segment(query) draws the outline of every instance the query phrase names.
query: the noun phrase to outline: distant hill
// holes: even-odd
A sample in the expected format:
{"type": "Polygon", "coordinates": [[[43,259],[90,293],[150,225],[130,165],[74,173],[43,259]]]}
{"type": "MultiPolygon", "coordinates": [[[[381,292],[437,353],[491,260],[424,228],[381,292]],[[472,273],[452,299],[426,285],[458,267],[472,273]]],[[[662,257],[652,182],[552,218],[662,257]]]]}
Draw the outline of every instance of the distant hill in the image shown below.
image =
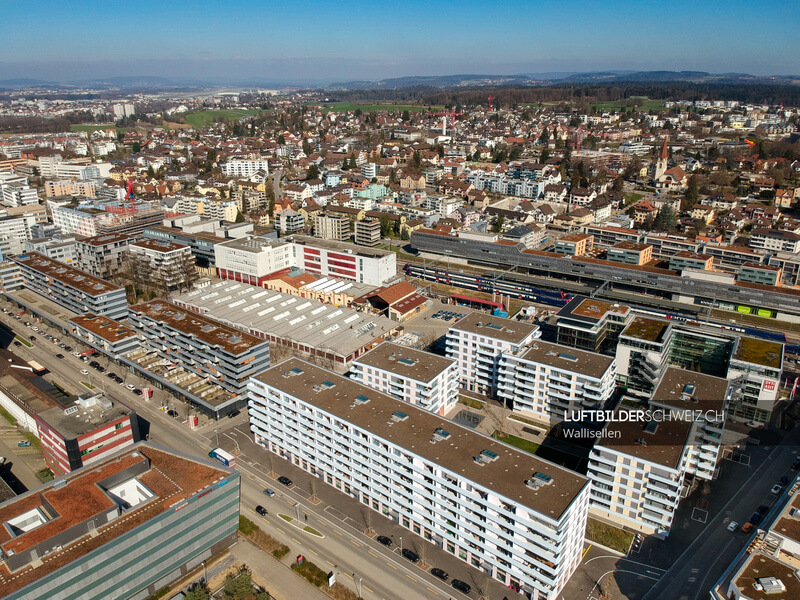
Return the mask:
{"type": "Polygon", "coordinates": [[[800,83],[800,76],[756,76],[744,73],[725,73],[717,74],[700,71],[634,71],[616,70],[581,73],[559,72],[510,75],[469,74],[437,76],[412,76],[371,81],[357,81],[332,84],[327,89],[340,90],[396,89],[423,86],[441,88],[492,86],[515,86],[519,87],[551,85],[627,83],[648,83],[685,82],[747,85],[752,84],[793,85],[800,83]]]}

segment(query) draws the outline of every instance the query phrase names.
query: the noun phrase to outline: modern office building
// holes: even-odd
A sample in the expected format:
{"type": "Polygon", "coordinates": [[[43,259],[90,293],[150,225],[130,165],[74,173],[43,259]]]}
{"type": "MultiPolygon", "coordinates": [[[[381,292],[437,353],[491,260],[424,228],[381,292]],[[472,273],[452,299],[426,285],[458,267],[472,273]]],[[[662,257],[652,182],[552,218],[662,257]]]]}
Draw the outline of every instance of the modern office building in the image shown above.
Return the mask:
{"type": "Polygon", "coordinates": [[[350,373],[351,379],[385,394],[414,405],[439,415],[443,416],[458,402],[458,372],[456,362],[450,359],[390,342],[384,342],[352,362],[350,373]]]}
{"type": "Polygon", "coordinates": [[[361,283],[377,286],[383,285],[396,276],[396,254],[387,251],[358,247],[343,242],[296,235],[287,238],[273,239],[255,237],[224,242],[214,246],[216,266],[220,277],[260,286],[265,280],[284,274],[292,268],[299,268],[315,274],[352,280],[361,283]]]}
{"type": "Polygon", "coordinates": [[[727,370],[727,377],[732,383],[734,389],[732,401],[731,414],[736,420],[760,423],[768,423],[779,396],[784,356],[784,344],[773,341],[742,336],[735,339],[727,370]]]}
{"type": "Polygon", "coordinates": [[[616,383],[615,358],[538,340],[516,352],[504,352],[500,355],[497,397],[508,407],[547,424],[554,425],[570,417],[573,411],[605,409],[612,397],[616,383]]]}
{"type": "MultiPolygon", "coordinates": [[[[149,347],[161,356],[207,380],[209,387],[216,386],[236,396],[245,393],[248,377],[269,367],[269,346],[268,342],[213,319],[190,311],[164,300],[154,300],[130,307],[129,323],[149,347]]],[[[215,392],[211,388],[207,393],[211,395],[215,392]]]]}
{"type": "Polygon", "coordinates": [[[597,516],[632,530],[664,538],[668,536],[678,504],[693,479],[711,480],[720,457],[721,439],[730,399],[729,382],[724,379],[669,366],[661,377],[651,399],[643,406],[637,401],[622,401],[616,410],[617,418],[607,424],[590,455],[588,475],[592,482],[591,512],[597,516]],[[671,418],[655,418],[646,421],[636,418],[622,419],[623,411],[639,411],[643,409],[669,414],[671,418]]]}
{"type": "Polygon", "coordinates": [[[124,288],[109,283],[77,269],[46,257],[33,251],[32,253],[16,256],[11,259],[19,269],[19,277],[11,279],[16,289],[24,287],[77,314],[92,313],[116,319],[126,318],[127,314],[127,301],[124,288]]]}
{"type": "Polygon", "coordinates": [[[451,326],[446,336],[446,353],[449,358],[456,360],[460,379],[460,386],[468,390],[492,396],[497,395],[500,357],[503,352],[518,353],[541,335],[538,326],[528,323],[515,321],[478,312],[472,312],[451,326]]]}
{"type": "Polygon", "coordinates": [[[195,313],[211,317],[257,337],[290,349],[295,353],[301,353],[326,361],[332,366],[344,366],[396,332],[397,324],[383,316],[369,314],[316,301],[236,282],[223,282],[175,297],[175,304],[195,313]]]}
{"type": "Polygon", "coordinates": [[[250,421],[256,442],[461,559],[510,586],[538,600],[555,600],[581,560],[590,486],[586,478],[312,364],[293,357],[251,378],[249,393],[250,421]]]}
{"type": "Polygon", "coordinates": [[[614,352],[618,341],[620,332],[629,324],[633,316],[629,307],[621,304],[607,302],[593,298],[588,298],[584,296],[576,296],[555,314],[556,341],[560,344],[592,352],[614,352]]]}
{"type": "Polygon", "coordinates": [[[140,441],[137,417],[134,411],[99,392],[80,396],[72,405],[61,407],[54,407],[36,414],[37,434],[42,446],[42,451],[47,465],[56,476],[64,475],[81,467],[102,460],[119,451],[140,441]]]}
{"type": "Polygon", "coordinates": [[[237,471],[141,443],[0,504],[0,582],[0,595],[5,600],[144,600],[236,542],[239,521],[240,477],[237,471]]]}
{"type": "Polygon", "coordinates": [[[125,262],[127,249],[134,240],[130,235],[104,234],[76,240],[76,267],[97,277],[106,278],[121,270],[125,262]]]}

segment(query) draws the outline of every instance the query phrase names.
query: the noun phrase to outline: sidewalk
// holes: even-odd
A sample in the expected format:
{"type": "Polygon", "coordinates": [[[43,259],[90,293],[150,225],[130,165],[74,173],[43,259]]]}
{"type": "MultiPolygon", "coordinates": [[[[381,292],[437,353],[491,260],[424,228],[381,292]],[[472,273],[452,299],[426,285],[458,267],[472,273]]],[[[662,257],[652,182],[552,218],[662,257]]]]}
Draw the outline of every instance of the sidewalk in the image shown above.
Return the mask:
{"type": "Polygon", "coordinates": [[[298,598],[305,600],[331,600],[328,596],[319,589],[291,570],[288,565],[294,560],[295,554],[290,553],[281,562],[274,558],[241,537],[239,542],[231,548],[231,555],[249,567],[254,577],[254,581],[263,587],[277,600],[294,600],[298,598]]]}

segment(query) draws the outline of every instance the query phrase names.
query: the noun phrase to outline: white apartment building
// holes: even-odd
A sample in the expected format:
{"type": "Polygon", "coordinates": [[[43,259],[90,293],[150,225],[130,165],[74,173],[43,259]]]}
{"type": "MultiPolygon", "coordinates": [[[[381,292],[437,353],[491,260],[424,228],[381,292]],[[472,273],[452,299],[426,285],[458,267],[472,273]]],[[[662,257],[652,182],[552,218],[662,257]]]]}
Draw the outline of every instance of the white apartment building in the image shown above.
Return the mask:
{"type": "Polygon", "coordinates": [[[508,407],[544,422],[553,425],[570,418],[571,411],[605,409],[614,392],[616,376],[615,358],[538,340],[518,353],[505,352],[500,355],[497,397],[508,407]]]}
{"type": "Polygon", "coordinates": [[[248,386],[250,423],[256,442],[466,562],[535,599],[556,600],[580,561],[588,509],[589,485],[584,477],[487,437],[322,368],[293,357],[251,378],[248,386]]]}
{"type": "Polygon", "coordinates": [[[74,207],[53,205],[48,201],[51,211],[53,223],[64,233],[69,234],[77,234],[90,237],[97,235],[99,216],[103,214],[103,211],[86,207],[74,207]]]}
{"type": "MultiPolygon", "coordinates": [[[[605,426],[604,433],[591,452],[588,475],[592,482],[591,512],[601,518],[635,530],[665,538],[669,535],[674,515],[688,479],[693,478],[708,480],[713,478],[720,449],[729,398],[728,380],[668,366],[647,406],[651,410],[670,414],[675,418],[644,421],[616,419],[605,426]],[[697,418],[695,410],[704,414],[697,418]]],[[[638,401],[628,402],[623,401],[616,412],[638,410],[638,401]]]]}
{"type": "Polygon", "coordinates": [[[61,155],[56,154],[49,156],[40,156],[38,159],[38,164],[40,175],[45,178],[56,177],[56,167],[64,161],[61,155]]]}
{"type": "MultiPolygon", "coordinates": [[[[63,162],[56,162],[54,177],[79,180],[95,179],[104,177],[98,165],[94,164],[74,164],[63,162]]],[[[109,174],[107,172],[105,176],[109,174]]]]}
{"type": "Polygon", "coordinates": [[[135,238],[131,236],[114,234],[102,234],[93,237],[82,239],[76,241],[76,267],[96,277],[108,278],[121,269],[124,264],[126,256],[126,251],[135,238]]]}
{"type": "Polygon", "coordinates": [[[351,365],[350,378],[355,381],[388,395],[443,417],[458,401],[458,369],[455,361],[423,351],[388,342],[384,342],[355,360],[351,365]]]}
{"type": "Polygon", "coordinates": [[[254,160],[234,159],[226,162],[220,165],[224,175],[227,177],[248,178],[252,176],[260,170],[267,174],[269,173],[268,160],[254,160]]]}
{"type": "Polygon", "coordinates": [[[346,216],[337,214],[327,215],[322,214],[320,215],[314,215],[314,236],[322,239],[326,239],[342,241],[348,241],[351,235],[350,230],[350,221],[346,216]]]}
{"type": "Polygon", "coordinates": [[[22,216],[20,217],[0,217],[0,253],[3,257],[7,258],[12,255],[19,254],[24,251],[24,245],[26,241],[31,239],[31,229],[36,223],[36,216],[22,216]]]}
{"type": "Polygon", "coordinates": [[[124,117],[129,117],[135,114],[135,109],[133,104],[129,103],[117,103],[112,105],[113,114],[116,119],[120,119],[124,117]]]}
{"type": "Polygon", "coordinates": [[[472,312],[449,328],[446,339],[446,355],[457,362],[461,387],[494,397],[498,388],[500,357],[502,353],[516,354],[541,336],[538,326],[494,316],[479,312],[472,312]]]}
{"type": "Polygon", "coordinates": [[[764,251],[772,251],[791,252],[796,253],[800,252],[800,235],[789,231],[778,230],[762,228],[756,228],[752,230],[749,243],[751,248],[764,251]]]}
{"type": "Polygon", "coordinates": [[[11,206],[15,207],[19,206],[37,204],[39,203],[39,198],[36,190],[27,186],[18,187],[16,186],[7,185],[2,187],[2,202],[7,206],[11,206]]]}

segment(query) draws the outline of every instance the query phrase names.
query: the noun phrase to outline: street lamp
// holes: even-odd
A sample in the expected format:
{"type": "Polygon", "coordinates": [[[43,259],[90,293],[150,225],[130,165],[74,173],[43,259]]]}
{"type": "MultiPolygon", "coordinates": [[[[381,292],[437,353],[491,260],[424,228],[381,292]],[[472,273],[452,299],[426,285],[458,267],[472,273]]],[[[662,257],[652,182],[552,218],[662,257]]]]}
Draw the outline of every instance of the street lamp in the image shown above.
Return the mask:
{"type": "Polygon", "coordinates": [[[403,546],[403,539],[400,535],[399,537],[400,543],[400,550],[402,554],[403,546]]]}
{"type": "Polygon", "coordinates": [[[207,578],[206,569],[206,565],[205,561],[202,561],[203,571],[203,583],[205,584],[207,578]]]}
{"type": "Polygon", "coordinates": [[[215,436],[216,442],[216,447],[219,447],[218,432],[218,430],[216,429],[214,429],[215,436]]]}
{"type": "Polygon", "coordinates": [[[363,578],[362,577],[358,577],[358,581],[356,581],[356,574],[354,573],[351,575],[353,576],[353,580],[356,586],[356,592],[358,597],[360,598],[361,596],[361,592],[359,589],[363,580],[363,578]]]}

